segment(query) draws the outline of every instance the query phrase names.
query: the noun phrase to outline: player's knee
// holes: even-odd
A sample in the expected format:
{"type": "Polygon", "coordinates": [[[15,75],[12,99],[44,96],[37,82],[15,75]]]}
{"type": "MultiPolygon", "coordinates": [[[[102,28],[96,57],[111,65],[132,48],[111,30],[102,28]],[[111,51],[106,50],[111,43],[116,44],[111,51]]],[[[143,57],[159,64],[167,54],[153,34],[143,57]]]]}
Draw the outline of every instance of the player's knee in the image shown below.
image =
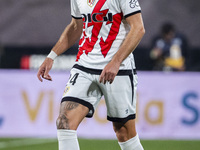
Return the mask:
{"type": "Polygon", "coordinates": [[[70,119],[67,115],[63,114],[60,114],[56,121],[57,129],[61,129],[72,130],[76,130],[78,126],[77,121],[72,118],[70,119]]]}
{"type": "Polygon", "coordinates": [[[70,130],[69,120],[66,115],[63,114],[59,115],[59,116],[56,121],[57,129],[66,129],[70,130]]]}
{"type": "Polygon", "coordinates": [[[129,139],[128,135],[127,131],[128,132],[126,128],[123,126],[119,128],[120,127],[113,126],[113,128],[115,132],[118,139],[118,141],[123,142],[128,140],[129,139]]]}

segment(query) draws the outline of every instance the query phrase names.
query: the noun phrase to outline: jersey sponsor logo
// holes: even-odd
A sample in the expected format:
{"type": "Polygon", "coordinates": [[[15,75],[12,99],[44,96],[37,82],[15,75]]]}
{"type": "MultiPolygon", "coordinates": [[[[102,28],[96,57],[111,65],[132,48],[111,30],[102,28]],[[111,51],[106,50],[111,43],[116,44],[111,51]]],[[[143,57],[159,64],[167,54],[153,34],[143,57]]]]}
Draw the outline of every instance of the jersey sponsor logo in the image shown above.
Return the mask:
{"type": "Polygon", "coordinates": [[[98,1],[94,8],[92,13],[90,14],[85,15],[83,18],[84,23],[83,26],[83,32],[82,37],[79,42],[79,52],[78,52],[76,61],[78,61],[79,60],[81,55],[84,53],[87,55],[93,50],[95,45],[98,44],[99,44],[101,48],[101,52],[104,58],[108,55],[107,54],[111,47],[118,34],[123,15],[122,13],[118,13],[114,15],[113,16],[110,12],[109,14],[109,9],[101,10],[104,5],[106,2],[106,0],[101,0],[99,1],[98,1]],[[107,36],[103,39],[100,35],[101,28],[104,26],[108,26],[106,25],[111,24],[110,29],[110,31],[105,31],[107,32],[107,36]],[[86,28],[89,28],[92,27],[92,33],[90,37],[86,34],[86,28]],[[103,23],[106,22],[106,24],[103,23]]]}
{"type": "Polygon", "coordinates": [[[140,7],[139,6],[139,2],[136,0],[130,0],[129,5],[130,3],[130,8],[140,7]]]}
{"type": "Polygon", "coordinates": [[[95,3],[96,0],[87,0],[87,4],[91,7],[93,7],[95,3]]]}
{"type": "Polygon", "coordinates": [[[83,21],[86,22],[93,22],[91,21],[96,22],[104,22],[111,21],[112,22],[113,21],[113,17],[112,13],[108,13],[106,16],[102,13],[92,13],[94,14],[89,14],[85,15],[87,14],[82,14],[83,18],[83,21]]]}

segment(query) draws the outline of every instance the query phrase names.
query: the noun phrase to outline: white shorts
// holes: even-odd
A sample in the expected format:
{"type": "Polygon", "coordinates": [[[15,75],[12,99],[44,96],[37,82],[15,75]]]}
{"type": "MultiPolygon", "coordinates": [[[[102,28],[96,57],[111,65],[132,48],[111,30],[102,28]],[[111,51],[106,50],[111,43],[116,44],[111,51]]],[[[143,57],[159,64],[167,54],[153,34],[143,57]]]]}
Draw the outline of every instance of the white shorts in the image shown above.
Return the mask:
{"type": "Polygon", "coordinates": [[[108,83],[104,84],[99,82],[99,77],[102,70],[91,69],[80,66],[76,64],[71,70],[70,78],[66,86],[62,101],[73,101],[81,104],[89,108],[89,112],[87,117],[92,117],[95,109],[100,101],[102,96],[104,96],[107,108],[107,119],[114,122],[122,122],[124,123],[131,119],[135,119],[136,115],[136,101],[137,79],[136,70],[119,70],[119,71],[112,84],[108,83]]]}

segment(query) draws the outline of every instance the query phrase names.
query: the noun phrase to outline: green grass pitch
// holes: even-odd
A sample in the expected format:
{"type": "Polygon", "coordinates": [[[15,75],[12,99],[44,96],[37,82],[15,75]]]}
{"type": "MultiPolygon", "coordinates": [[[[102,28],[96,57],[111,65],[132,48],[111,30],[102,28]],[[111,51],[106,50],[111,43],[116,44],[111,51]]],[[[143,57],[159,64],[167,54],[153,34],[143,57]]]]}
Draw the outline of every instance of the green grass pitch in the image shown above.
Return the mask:
{"type": "MultiPolygon", "coordinates": [[[[58,150],[58,146],[57,141],[56,139],[29,139],[31,138],[23,139],[4,139],[0,138],[0,150],[58,150]]],[[[142,145],[143,145],[145,150],[200,150],[200,141],[194,140],[196,141],[190,140],[191,141],[179,140],[141,140],[142,145]]],[[[120,149],[116,140],[95,140],[83,139],[79,139],[79,143],[81,148],[81,150],[120,150],[120,149]]]]}

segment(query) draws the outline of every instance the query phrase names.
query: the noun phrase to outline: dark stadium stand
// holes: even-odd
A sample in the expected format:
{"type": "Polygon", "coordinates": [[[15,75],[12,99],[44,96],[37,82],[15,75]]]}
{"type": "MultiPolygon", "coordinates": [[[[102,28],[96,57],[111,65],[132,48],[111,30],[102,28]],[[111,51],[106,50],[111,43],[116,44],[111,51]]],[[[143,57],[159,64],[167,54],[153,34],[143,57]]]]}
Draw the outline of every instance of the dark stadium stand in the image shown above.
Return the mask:
{"type": "MultiPolygon", "coordinates": [[[[51,46],[37,46],[39,47],[33,46],[5,46],[4,48],[4,52],[0,60],[1,60],[0,64],[0,68],[9,69],[19,69],[21,68],[20,64],[21,58],[25,56],[36,55],[47,55],[51,49],[53,47],[51,46]]],[[[145,47],[138,47],[134,52],[137,69],[138,70],[147,71],[151,71],[153,68],[153,61],[149,58],[150,49],[145,47]]],[[[188,51],[187,66],[186,71],[200,71],[200,48],[192,48],[188,51]]],[[[66,52],[65,55],[76,55],[78,50],[78,46],[76,45],[75,45],[66,52]]]]}

